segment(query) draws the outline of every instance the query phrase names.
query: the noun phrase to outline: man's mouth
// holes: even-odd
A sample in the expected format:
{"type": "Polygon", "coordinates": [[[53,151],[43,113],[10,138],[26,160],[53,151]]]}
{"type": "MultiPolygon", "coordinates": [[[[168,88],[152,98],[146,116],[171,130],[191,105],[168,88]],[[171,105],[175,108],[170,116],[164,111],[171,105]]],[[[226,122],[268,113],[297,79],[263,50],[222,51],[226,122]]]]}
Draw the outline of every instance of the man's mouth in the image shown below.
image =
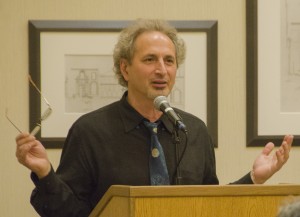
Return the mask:
{"type": "Polygon", "coordinates": [[[152,81],[152,83],[151,83],[153,87],[157,88],[161,88],[159,89],[164,88],[165,88],[167,84],[167,82],[163,80],[154,80],[156,81],[152,81]]]}

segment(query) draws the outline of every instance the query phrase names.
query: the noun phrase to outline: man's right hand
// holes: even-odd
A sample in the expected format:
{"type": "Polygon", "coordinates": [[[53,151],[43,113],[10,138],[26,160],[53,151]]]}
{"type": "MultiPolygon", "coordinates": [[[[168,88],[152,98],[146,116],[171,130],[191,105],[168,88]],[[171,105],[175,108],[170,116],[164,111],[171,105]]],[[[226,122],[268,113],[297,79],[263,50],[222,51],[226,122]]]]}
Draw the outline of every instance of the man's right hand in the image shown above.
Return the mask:
{"type": "Polygon", "coordinates": [[[40,179],[48,175],[51,169],[51,165],[49,160],[48,159],[46,151],[43,145],[33,136],[28,133],[20,133],[16,138],[16,156],[19,162],[36,174],[39,178],[40,179]]]}

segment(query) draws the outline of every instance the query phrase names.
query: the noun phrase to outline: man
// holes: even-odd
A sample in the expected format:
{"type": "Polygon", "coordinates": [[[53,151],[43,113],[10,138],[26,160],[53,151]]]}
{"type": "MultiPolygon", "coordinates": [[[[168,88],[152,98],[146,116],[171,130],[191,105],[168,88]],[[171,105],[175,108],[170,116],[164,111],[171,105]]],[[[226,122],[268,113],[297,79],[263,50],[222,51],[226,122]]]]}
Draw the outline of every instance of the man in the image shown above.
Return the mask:
{"type": "Polygon", "coordinates": [[[291,196],[289,197],[282,202],[285,202],[280,205],[280,206],[276,217],[300,217],[300,197],[293,197],[291,196]]]}
{"type": "MultiPolygon", "coordinates": [[[[27,133],[23,133],[16,137],[17,147],[16,154],[20,163],[29,168],[32,172],[31,177],[36,186],[31,197],[31,202],[41,216],[87,216],[99,201],[109,187],[114,184],[127,185],[150,185],[150,166],[149,162],[150,148],[150,133],[143,122],[160,123],[157,129],[159,140],[163,148],[168,176],[167,182],[174,185],[177,167],[176,160],[176,151],[173,138],[172,139],[174,127],[165,114],[154,108],[153,101],[157,96],[168,96],[173,87],[178,66],[184,61],[185,53],[185,46],[182,40],[178,38],[176,30],[165,22],[160,20],[139,20],[132,25],[122,31],[114,52],[114,69],[121,85],[128,88],[120,101],[111,104],[81,117],[74,123],[69,132],[63,149],[60,164],[56,172],[53,171],[45,150],[40,142],[27,133]]],[[[188,130],[188,142],[180,167],[182,184],[218,184],[218,179],[216,175],[214,148],[204,123],[196,117],[183,111],[175,109],[185,123],[188,130]]],[[[263,183],[277,171],[281,168],[288,158],[293,137],[288,135],[284,139],[281,146],[273,156],[269,155],[275,145],[269,142],[254,163],[253,170],[235,183],[244,184],[263,183]]],[[[181,147],[187,140],[183,132],[179,132],[179,136],[183,139],[181,147]]]]}

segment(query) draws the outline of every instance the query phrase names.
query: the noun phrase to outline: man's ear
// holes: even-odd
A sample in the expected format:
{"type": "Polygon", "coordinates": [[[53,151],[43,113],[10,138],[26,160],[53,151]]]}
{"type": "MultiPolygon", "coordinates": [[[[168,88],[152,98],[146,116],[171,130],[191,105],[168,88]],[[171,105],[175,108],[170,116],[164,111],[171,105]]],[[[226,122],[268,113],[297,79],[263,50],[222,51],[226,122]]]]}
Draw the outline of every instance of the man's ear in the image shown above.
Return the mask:
{"type": "Polygon", "coordinates": [[[125,80],[128,81],[129,78],[127,69],[128,65],[129,65],[127,60],[122,58],[120,61],[120,70],[125,80]]]}

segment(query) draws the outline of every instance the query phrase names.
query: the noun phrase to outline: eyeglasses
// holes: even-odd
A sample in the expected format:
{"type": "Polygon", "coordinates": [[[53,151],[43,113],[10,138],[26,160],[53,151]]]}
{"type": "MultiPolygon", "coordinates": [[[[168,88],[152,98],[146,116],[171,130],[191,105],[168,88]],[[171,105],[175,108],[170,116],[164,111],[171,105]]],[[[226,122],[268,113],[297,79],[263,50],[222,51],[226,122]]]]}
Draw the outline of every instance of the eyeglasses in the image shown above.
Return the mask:
{"type": "MultiPolygon", "coordinates": [[[[52,111],[51,105],[49,104],[48,100],[44,97],[42,93],[33,81],[30,75],[28,75],[28,79],[29,81],[33,86],[39,93],[43,100],[47,106],[47,108],[43,113],[40,118],[37,122],[34,128],[30,133],[31,135],[35,135],[40,131],[41,127],[41,122],[45,120],[51,115],[52,111]]],[[[6,117],[11,124],[21,133],[23,133],[22,132],[19,127],[17,127],[15,123],[9,118],[8,114],[8,110],[6,108],[6,117]]]]}

